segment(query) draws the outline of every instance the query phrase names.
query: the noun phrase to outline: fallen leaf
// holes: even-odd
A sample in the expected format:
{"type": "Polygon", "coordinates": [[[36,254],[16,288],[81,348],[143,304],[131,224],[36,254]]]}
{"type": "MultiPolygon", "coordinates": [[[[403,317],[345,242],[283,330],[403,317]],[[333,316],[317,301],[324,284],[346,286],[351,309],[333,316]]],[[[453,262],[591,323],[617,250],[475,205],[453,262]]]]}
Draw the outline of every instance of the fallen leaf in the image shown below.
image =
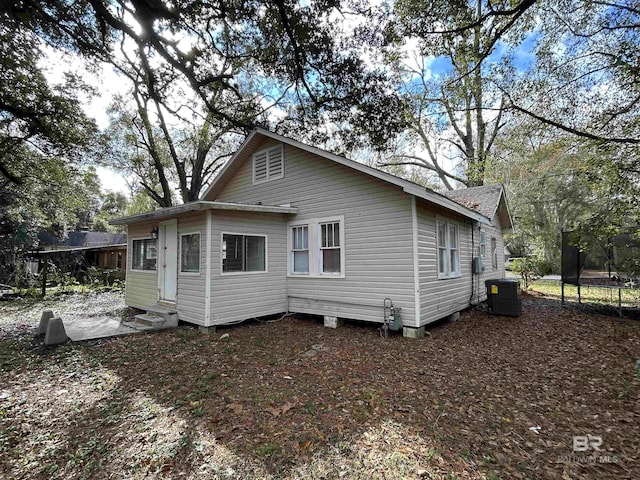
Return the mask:
{"type": "Polygon", "coordinates": [[[296,406],[296,403],[294,402],[287,402],[289,403],[285,403],[281,408],[282,414],[285,414],[296,406]]]}
{"type": "Polygon", "coordinates": [[[311,440],[307,440],[299,445],[299,448],[302,450],[308,449],[311,446],[312,442],[311,440]]]}
{"type": "Polygon", "coordinates": [[[277,417],[281,414],[281,410],[279,408],[275,408],[271,407],[273,408],[266,408],[265,411],[269,412],[273,417],[277,417]]]}

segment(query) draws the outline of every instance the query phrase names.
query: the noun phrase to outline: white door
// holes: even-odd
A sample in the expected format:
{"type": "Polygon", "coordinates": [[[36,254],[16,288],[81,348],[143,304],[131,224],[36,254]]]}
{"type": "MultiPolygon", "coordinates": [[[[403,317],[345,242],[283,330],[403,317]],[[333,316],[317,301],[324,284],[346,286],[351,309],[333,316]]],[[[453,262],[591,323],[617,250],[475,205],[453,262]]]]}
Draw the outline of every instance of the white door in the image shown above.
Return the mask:
{"type": "Polygon", "coordinates": [[[177,228],[177,220],[160,223],[159,233],[160,243],[160,261],[159,280],[160,300],[172,302],[176,302],[177,282],[178,249],[177,228]]]}

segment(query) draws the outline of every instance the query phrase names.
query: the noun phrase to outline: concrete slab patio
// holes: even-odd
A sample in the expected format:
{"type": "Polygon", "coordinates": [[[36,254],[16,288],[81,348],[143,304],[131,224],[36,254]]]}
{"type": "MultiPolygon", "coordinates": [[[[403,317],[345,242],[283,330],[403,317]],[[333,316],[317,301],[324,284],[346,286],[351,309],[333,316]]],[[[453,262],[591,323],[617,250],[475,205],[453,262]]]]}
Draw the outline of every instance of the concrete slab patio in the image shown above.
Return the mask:
{"type": "Polygon", "coordinates": [[[141,331],[122,325],[119,318],[115,318],[111,316],[91,317],[85,317],[79,316],[75,318],[63,318],[63,323],[68,337],[73,341],[79,341],[90,340],[109,337],[142,333],[141,331]]]}

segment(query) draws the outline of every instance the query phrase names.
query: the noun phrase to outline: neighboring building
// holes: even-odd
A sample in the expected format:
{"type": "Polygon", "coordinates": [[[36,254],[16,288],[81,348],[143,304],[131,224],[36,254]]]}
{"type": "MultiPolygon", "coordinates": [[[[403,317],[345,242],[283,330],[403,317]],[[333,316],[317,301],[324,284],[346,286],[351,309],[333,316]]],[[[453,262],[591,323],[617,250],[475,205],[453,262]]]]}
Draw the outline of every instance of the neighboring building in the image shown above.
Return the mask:
{"type": "Polygon", "coordinates": [[[127,261],[126,304],[143,309],[161,304],[175,308],[181,320],[208,327],[281,312],[297,312],[383,323],[383,301],[388,297],[399,308],[406,335],[415,335],[421,327],[465,308],[486,298],[484,280],[504,277],[503,230],[512,227],[501,186],[498,195],[491,196],[495,208],[484,210],[484,194],[470,208],[417,184],[259,128],[251,133],[199,201],[111,221],[128,227],[129,257],[127,261]]]}
{"type": "Polygon", "coordinates": [[[46,232],[42,232],[39,236],[40,246],[38,250],[31,253],[37,257],[46,257],[64,271],[68,271],[80,280],[87,268],[92,267],[116,271],[126,271],[127,234],[116,234],[101,232],[74,231],[69,233],[65,239],[61,240],[46,232]]]}

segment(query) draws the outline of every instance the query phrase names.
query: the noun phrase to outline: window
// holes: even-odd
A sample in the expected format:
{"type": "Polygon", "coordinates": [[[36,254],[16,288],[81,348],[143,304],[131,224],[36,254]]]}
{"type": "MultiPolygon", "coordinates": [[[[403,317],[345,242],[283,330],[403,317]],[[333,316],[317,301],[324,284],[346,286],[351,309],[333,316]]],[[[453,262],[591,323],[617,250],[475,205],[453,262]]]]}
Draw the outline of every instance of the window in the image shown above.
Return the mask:
{"type": "Polygon", "coordinates": [[[300,274],[301,273],[309,274],[309,258],[308,225],[302,226],[295,226],[291,228],[292,239],[292,250],[291,248],[292,256],[291,260],[292,268],[292,273],[300,274]]]}
{"type": "Polygon", "coordinates": [[[460,272],[459,263],[458,240],[457,242],[458,236],[457,231],[459,230],[455,224],[449,224],[449,243],[450,273],[455,274],[460,272]]]}
{"type": "Polygon", "coordinates": [[[492,262],[492,266],[493,270],[497,270],[498,266],[498,258],[497,245],[496,238],[492,236],[491,241],[491,246],[492,262]]]}
{"type": "Polygon", "coordinates": [[[146,270],[155,271],[156,269],[157,250],[156,245],[157,239],[141,239],[132,241],[133,259],[132,269],[137,270],[146,270]]]}
{"type": "Polygon", "coordinates": [[[438,236],[437,240],[438,244],[438,259],[439,271],[438,269],[440,275],[447,275],[449,271],[447,252],[446,226],[446,222],[438,221],[438,236]]]}
{"type": "Polygon", "coordinates": [[[223,234],[222,247],[222,273],[241,272],[266,272],[266,236],[255,236],[236,234],[223,234]]]}
{"type": "Polygon", "coordinates": [[[460,275],[460,266],[458,242],[458,224],[447,222],[443,220],[437,220],[438,268],[439,277],[448,277],[460,275]]]}
{"type": "Polygon", "coordinates": [[[200,273],[200,233],[181,234],[181,256],[180,271],[184,273],[200,273]]]}
{"type": "Polygon", "coordinates": [[[268,149],[257,152],[253,155],[253,183],[255,184],[284,177],[284,162],[283,145],[279,145],[268,149]]]}
{"type": "Polygon", "coordinates": [[[328,223],[320,224],[321,236],[321,269],[322,273],[335,274],[340,274],[340,226],[339,222],[328,223]]]}
{"type": "Polygon", "coordinates": [[[486,236],[485,232],[480,232],[480,250],[479,255],[480,253],[480,257],[483,261],[486,257],[486,236]]]}
{"type": "Polygon", "coordinates": [[[344,217],[339,216],[333,218],[308,220],[304,225],[296,224],[289,225],[289,240],[288,244],[289,254],[289,275],[303,275],[312,277],[329,276],[342,278],[345,274],[344,229],[344,217]]]}

